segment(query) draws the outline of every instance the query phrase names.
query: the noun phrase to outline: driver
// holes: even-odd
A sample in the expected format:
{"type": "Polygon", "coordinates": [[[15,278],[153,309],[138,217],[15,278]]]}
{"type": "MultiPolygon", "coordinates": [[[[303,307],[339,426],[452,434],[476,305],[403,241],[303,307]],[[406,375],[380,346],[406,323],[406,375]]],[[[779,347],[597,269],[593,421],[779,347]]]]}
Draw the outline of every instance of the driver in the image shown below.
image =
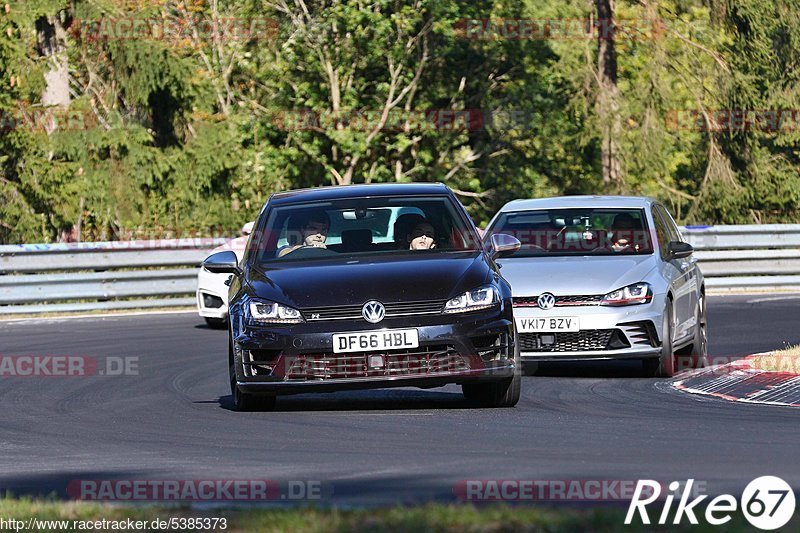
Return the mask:
{"type": "MultiPolygon", "coordinates": [[[[639,225],[636,219],[628,213],[621,213],[616,215],[612,223],[613,237],[611,247],[615,252],[619,252],[634,249],[633,240],[634,230],[638,229],[639,225]]],[[[634,248],[638,250],[638,244],[634,248]]]]}
{"type": "Polygon", "coordinates": [[[308,215],[305,222],[300,228],[301,243],[284,247],[278,253],[278,257],[282,257],[294,251],[305,248],[326,248],[326,241],[330,223],[330,219],[325,211],[324,210],[314,211],[308,215]]]}

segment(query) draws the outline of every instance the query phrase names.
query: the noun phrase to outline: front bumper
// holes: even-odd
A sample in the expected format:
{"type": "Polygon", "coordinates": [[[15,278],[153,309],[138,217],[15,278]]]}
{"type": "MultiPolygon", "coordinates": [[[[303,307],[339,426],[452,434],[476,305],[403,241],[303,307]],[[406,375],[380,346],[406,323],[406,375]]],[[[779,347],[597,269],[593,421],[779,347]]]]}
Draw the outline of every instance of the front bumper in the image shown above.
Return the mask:
{"type": "Polygon", "coordinates": [[[411,386],[424,388],[483,381],[496,381],[513,377],[517,364],[514,357],[513,324],[510,317],[504,317],[497,309],[487,313],[476,313],[461,315],[415,317],[412,324],[408,318],[386,319],[378,326],[355,320],[325,321],[299,324],[285,327],[245,326],[237,316],[233,323],[233,361],[235,365],[237,386],[244,392],[271,394],[295,394],[307,392],[329,392],[344,390],[411,386]],[[419,347],[411,349],[346,353],[333,354],[332,335],[336,333],[406,329],[412,327],[418,331],[419,347]]]}
{"type": "Polygon", "coordinates": [[[237,386],[244,392],[253,393],[283,395],[298,394],[314,392],[333,392],[347,390],[357,390],[383,388],[402,387],[434,388],[453,383],[457,384],[494,381],[513,377],[515,370],[515,364],[511,361],[490,368],[472,369],[468,371],[441,374],[369,377],[359,378],[342,378],[326,380],[304,381],[285,381],[279,378],[249,379],[241,380],[237,379],[237,386]]]}
{"type": "Polygon", "coordinates": [[[201,317],[209,318],[224,319],[228,317],[228,286],[224,284],[231,274],[223,274],[213,273],[201,268],[198,274],[198,286],[196,294],[198,313],[201,317]]]}
{"type": "Polygon", "coordinates": [[[565,333],[519,333],[521,360],[526,362],[609,360],[655,358],[661,355],[661,329],[663,321],[663,298],[655,297],[653,301],[647,304],[621,307],[610,307],[595,305],[555,307],[546,311],[535,307],[515,307],[514,312],[518,325],[525,318],[578,317],[581,331],[565,333]]]}

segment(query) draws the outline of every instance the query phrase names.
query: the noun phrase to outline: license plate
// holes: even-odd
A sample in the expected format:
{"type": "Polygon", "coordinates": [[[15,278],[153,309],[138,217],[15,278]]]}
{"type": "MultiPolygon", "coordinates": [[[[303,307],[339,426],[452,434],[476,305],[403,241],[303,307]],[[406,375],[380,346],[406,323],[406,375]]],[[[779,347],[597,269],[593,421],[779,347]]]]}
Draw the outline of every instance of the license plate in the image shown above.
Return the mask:
{"type": "Polygon", "coordinates": [[[418,333],[416,329],[405,329],[403,330],[390,330],[366,332],[360,332],[333,334],[333,349],[334,353],[360,352],[389,350],[411,348],[419,347],[418,333]]]}
{"type": "Polygon", "coordinates": [[[532,317],[530,318],[516,318],[517,330],[522,333],[555,332],[580,332],[579,317],[532,317]]]}

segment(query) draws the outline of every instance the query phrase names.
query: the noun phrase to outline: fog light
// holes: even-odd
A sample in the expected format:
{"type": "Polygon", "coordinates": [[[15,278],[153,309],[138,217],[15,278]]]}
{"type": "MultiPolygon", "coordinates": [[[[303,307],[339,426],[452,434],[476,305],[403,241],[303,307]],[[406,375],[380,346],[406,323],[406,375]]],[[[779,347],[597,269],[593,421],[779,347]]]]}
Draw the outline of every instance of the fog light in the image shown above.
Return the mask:
{"type": "Polygon", "coordinates": [[[205,308],[213,309],[217,309],[222,307],[224,303],[222,299],[219,297],[205,293],[202,293],[203,300],[203,304],[205,308]]]}

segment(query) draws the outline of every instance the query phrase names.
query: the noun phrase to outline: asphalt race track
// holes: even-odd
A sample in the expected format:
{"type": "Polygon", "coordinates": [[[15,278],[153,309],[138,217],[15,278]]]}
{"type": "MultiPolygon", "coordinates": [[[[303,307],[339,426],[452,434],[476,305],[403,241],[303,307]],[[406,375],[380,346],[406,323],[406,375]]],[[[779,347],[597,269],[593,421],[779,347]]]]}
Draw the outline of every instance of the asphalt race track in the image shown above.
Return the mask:
{"type": "MultiPolygon", "coordinates": [[[[578,367],[566,364],[543,366],[537,376],[524,378],[521,401],[515,409],[476,409],[464,401],[457,386],[433,390],[401,389],[280,398],[276,413],[240,413],[230,410],[225,332],[207,329],[195,314],[157,315],[0,323],[0,356],[59,355],[106,357],[138,357],[138,376],[0,377],[0,490],[29,495],[55,494],[66,498],[68,482],[78,479],[258,479],[322,481],[323,504],[369,505],[454,500],[453,485],[467,479],[604,480],[703,480],[711,493],[739,493],[752,478],[769,474],[781,476],[795,488],[800,487],[800,409],[736,404],[674,392],[664,380],[640,378],[638,363],[599,363],[578,367]]],[[[800,342],[799,296],[754,295],[709,298],[710,351],[713,356],[740,356],[800,342]]]]}

